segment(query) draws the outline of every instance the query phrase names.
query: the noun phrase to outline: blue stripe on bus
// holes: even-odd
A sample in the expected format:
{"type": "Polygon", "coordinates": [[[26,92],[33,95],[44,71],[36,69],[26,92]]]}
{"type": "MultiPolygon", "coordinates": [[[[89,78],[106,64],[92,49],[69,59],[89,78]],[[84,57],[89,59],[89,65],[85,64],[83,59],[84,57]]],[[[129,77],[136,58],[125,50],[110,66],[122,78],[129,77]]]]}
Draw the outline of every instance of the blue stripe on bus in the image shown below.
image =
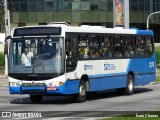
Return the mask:
{"type": "Polygon", "coordinates": [[[153,35],[153,31],[149,30],[136,30],[136,34],[143,35],[153,35]]]}
{"type": "Polygon", "coordinates": [[[126,75],[126,72],[120,72],[122,73],[118,73],[108,74],[101,74],[93,75],[89,75],[89,78],[95,78],[106,77],[115,76],[119,76],[126,75]]]}
{"type": "Polygon", "coordinates": [[[20,91],[20,86],[16,86],[18,87],[9,87],[9,90],[10,94],[22,94],[21,89],[20,91]]]}

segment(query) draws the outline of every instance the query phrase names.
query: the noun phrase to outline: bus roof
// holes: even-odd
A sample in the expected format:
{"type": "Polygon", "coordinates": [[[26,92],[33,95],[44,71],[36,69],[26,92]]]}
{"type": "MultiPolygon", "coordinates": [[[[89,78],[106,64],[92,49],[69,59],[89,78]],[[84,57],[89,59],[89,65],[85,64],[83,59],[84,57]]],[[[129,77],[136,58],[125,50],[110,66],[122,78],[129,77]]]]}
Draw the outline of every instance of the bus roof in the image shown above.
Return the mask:
{"type": "Polygon", "coordinates": [[[66,26],[65,31],[66,32],[71,32],[75,33],[74,32],[80,33],[84,32],[82,33],[103,33],[118,34],[130,34],[145,35],[153,35],[153,31],[149,30],[142,30],[132,29],[116,28],[106,28],[102,26],[86,26],[76,27],[70,26],[66,26]]]}
{"type": "Polygon", "coordinates": [[[115,34],[131,34],[144,35],[148,35],[152,36],[153,35],[153,31],[149,30],[145,30],[131,29],[117,28],[106,28],[102,26],[95,26],[83,25],[79,27],[77,26],[70,26],[62,24],[51,24],[49,25],[45,25],[31,26],[19,27],[14,29],[13,32],[16,29],[25,28],[29,28],[33,29],[31,28],[42,27],[40,28],[45,27],[62,27],[60,28],[64,29],[65,32],[76,33],[102,33],[106,34],[104,33],[115,34]]]}

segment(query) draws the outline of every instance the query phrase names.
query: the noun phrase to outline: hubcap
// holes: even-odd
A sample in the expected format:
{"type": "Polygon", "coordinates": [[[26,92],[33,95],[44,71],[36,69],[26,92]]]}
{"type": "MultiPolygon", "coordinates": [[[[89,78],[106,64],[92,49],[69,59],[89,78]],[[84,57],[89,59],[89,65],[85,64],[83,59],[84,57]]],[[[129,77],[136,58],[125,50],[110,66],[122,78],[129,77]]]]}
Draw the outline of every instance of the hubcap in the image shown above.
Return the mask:
{"type": "Polygon", "coordinates": [[[79,94],[80,92],[80,96],[85,96],[85,88],[82,84],[80,87],[79,94]]]}
{"type": "Polygon", "coordinates": [[[132,80],[129,80],[129,84],[128,85],[129,91],[132,91],[133,89],[133,84],[132,80]]]}

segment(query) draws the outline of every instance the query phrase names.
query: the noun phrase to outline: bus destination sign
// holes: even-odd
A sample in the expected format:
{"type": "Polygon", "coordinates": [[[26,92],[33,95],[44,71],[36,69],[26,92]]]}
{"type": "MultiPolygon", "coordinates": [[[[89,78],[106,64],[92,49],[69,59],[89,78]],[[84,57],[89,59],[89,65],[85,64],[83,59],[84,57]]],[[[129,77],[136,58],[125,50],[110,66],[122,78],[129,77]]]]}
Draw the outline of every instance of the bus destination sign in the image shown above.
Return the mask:
{"type": "Polygon", "coordinates": [[[13,35],[14,37],[19,36],[36,36],[51,35],[60,35],[61,33],[61,28],[59,27],[28,27],[30,28],[26,27],[28,28],[18,28],[14,30],[14,34],[13,35]]]}

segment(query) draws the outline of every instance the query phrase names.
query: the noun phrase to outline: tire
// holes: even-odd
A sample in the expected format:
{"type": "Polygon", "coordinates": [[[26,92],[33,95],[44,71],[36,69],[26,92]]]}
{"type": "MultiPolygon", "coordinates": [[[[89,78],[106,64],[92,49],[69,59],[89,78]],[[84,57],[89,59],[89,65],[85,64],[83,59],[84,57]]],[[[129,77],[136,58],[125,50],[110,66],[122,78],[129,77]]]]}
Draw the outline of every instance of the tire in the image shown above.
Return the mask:
{"type": "Polygon", "coordinates": [[[132,75],[130,73],[127,78],[127,89],[126,87],[125,94],[128,95],[133,95],[134,89],[134,79],[132,75]]]}
{"type": "Polygon", "coordinates": [[[41,95],[30,95],[30,100],[31,98],[32,103],[37,104],[41,103],[43,98],[43,96],[41,95]]]}
{"type": "Polygon", "coordinates": [[[86,98],[86,93],[87,95],[86,88],[86,83],[82,80],[80,83],[79,87],[79,91],[78,95],[74,95],[73,97],[76,102],[80,103],[85,102],[86,98]]]}
{"type": "Polygon", "coordinates": [[[120,88],[116,89],[117,94],[120,95],[124,95],[122,94],[128,95],[132,95],[134,90],[134,79],[132,75],[130,73],[127,78],[127,84],[126,82],[127,86],[126,88],[120,88]]]}

